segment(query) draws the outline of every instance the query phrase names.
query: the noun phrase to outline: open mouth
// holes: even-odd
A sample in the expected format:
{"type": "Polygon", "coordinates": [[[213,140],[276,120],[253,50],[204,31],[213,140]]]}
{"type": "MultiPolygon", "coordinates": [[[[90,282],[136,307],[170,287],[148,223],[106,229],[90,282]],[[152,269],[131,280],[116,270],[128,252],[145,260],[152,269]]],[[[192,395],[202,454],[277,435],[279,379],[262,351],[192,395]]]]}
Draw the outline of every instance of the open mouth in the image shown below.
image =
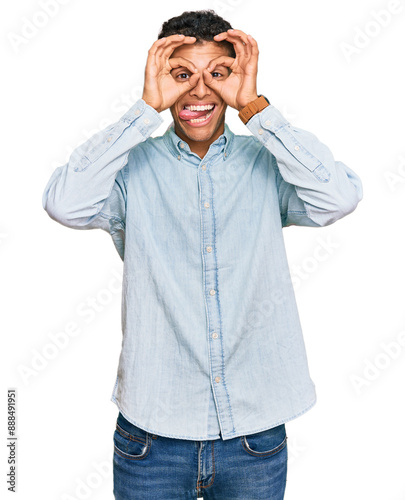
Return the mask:
{"type": "Polygon", "coordinates": [[[214,112],[216,105],[214,104],[209,104],[205,105],[192,105],[184,106],[183,110],[180,111],[179,116],[181,119],[186,121],[190,124],[201,124],[208,121],[214,112]]]}

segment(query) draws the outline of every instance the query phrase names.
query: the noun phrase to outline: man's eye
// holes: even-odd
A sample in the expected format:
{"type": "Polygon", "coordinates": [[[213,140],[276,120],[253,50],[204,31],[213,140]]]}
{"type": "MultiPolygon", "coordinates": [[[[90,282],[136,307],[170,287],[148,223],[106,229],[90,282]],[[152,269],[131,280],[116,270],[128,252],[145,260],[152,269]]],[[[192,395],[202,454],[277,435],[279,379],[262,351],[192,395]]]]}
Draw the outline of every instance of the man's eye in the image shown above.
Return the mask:
{"type": "Polygon", "coordinates": [[[212,74],[211,72],[212,76],[216,78],[217,77],[221,77],[222,75],[221,73],[217,72],[212,72],[212,74]]]}
{"type": "Polygon", "coordinates": [[[185,79],[189,78],[189,75],[186,73],[180,73],[182,74],[178,74],[177,77],[181,79],[185,79]]]}

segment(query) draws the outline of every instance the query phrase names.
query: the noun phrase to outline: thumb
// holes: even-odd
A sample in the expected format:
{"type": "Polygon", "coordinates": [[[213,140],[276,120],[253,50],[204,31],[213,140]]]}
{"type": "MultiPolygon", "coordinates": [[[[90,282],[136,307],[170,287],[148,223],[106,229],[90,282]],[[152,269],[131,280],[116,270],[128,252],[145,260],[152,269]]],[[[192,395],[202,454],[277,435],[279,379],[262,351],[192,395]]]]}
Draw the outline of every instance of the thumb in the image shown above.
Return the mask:
{"type": "Polygon", "coordinates": [[[203,72],[203,77],[205,84],[215,91],[220,94],[223,85],[222,82],[220,82],[214,79],[211,73],[206,69],[204,69],[203,72]]]}
{"type": "Polygon", "coordinates": [[[194,88],[197,84],[200,77],[201,76],[197,73],[192,75],[191,76],[188,80],[189,87],[194,88]]]}
{"type": "Polygon", "coordinates": [[[178,85],[179,91],[179,93],[178,98],[182,97],[186,93],[191,91],[197,84],[200,77],[200,75],[198,74],[193,74],[184,84],[178,85]]]}

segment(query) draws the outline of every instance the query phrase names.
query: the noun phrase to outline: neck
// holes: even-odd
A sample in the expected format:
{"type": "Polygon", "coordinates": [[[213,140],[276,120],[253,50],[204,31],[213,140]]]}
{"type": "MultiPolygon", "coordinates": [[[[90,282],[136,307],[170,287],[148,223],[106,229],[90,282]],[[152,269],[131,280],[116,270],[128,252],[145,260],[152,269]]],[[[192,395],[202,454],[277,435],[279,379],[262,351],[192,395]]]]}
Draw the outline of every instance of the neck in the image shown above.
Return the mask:
{"type": "Polygon", "coordinates": [[[218,139],[224,132],[224,121],[222,123],[210,138],[206,140],[202,140],[198,141],[193,139],[186,135],[180,130],[175,123],[175,132],[177,136],[189,145],[191,152],[197,154],[201,159],[205,156],[209,149],[210,145],[218,139]]]}

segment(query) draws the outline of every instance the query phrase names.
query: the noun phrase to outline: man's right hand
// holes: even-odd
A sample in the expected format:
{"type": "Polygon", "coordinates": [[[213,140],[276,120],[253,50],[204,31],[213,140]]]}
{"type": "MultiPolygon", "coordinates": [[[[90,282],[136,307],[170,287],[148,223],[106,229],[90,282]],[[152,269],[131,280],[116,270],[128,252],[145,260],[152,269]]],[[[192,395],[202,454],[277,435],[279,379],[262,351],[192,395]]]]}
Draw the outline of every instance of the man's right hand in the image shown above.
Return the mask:
{"type": "Polygon", "coordinates": [[[200,76],[197,69],[192,62],[184,58],[179,57],[169,58],[175,49],[183,44],[194,44],[197,38],[183,35],[172,35],[167,37],[159,39],[154,43],[149,51],[145,71],[145,79],[142,99],[159,113],[170,107],[185,93],[193,88],[197,83],[200,76]],[[184,67],[190,69],[191,75],[186,81],[178,82],[171,76],[171,71],[178,67],[184,67]]]}

